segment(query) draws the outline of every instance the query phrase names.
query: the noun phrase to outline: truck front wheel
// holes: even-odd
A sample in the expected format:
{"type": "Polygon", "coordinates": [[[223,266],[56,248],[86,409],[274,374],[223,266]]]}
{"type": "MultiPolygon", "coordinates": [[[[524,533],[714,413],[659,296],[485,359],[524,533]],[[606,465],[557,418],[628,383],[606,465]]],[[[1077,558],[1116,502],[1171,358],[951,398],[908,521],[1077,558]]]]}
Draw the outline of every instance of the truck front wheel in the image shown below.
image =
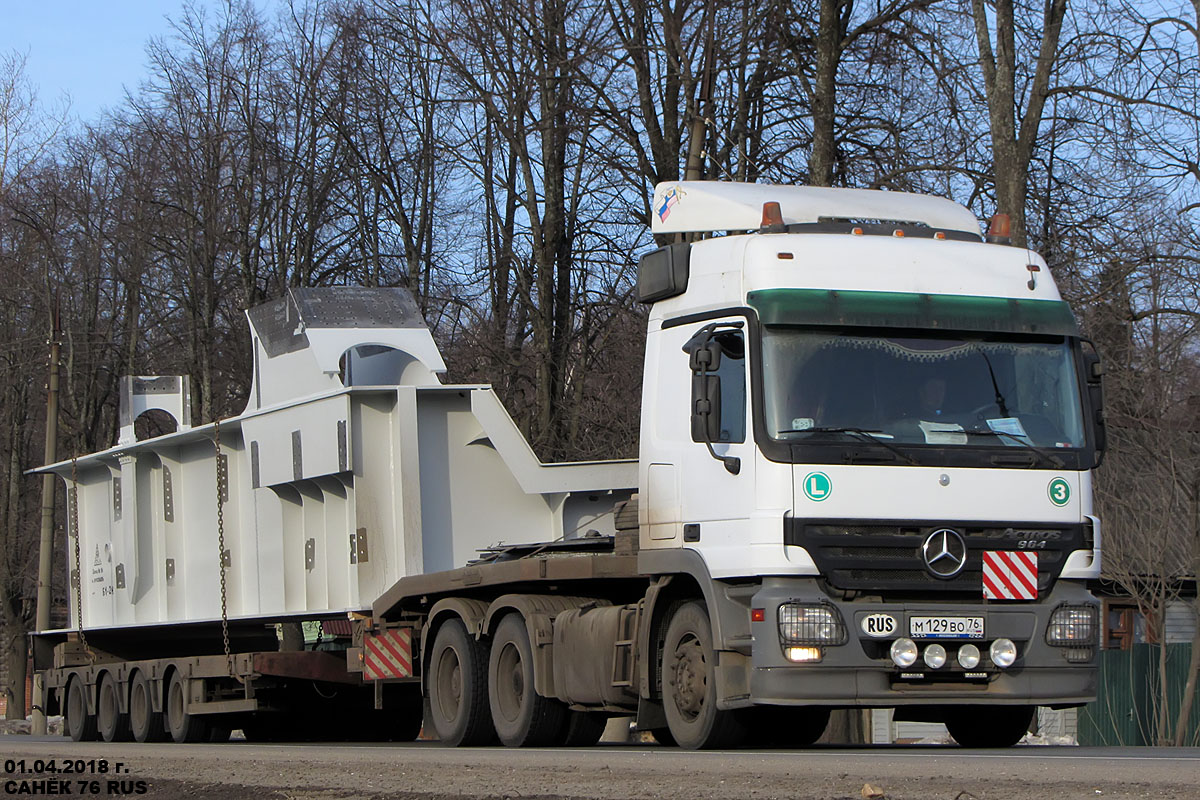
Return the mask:
{"type": "Polygon", "coordinates": [[[428,676],[428,688],[430,700],[430,715],[439,739],[450,746],[468,746],[488,744],[494,736],[487,692],[487,674],[488,652],[486,645],[471,638],[461,620],[455,619],[446,622],[439,628],[433,645],[428,676]]]}
{"type": "Polygon", "coordinates": [[[532,650],[524,620],[517,614],[508,614],[500,622],[493,637],[489,662],[488,681],[491,714],[498,737],[507,746],[518,747],[550,745],[564,732],[568,724],[566,706],[556,699],[540,696],[535,692],[532,650]]]}
{"type": "Polygon", "coordinates": [[[967,706],[952,711],[945,721],[949,733],[960,746],[971,748],[989,748],[1008,747],[1016,744],[1025,736],[1036,708],[1029,706],[967,706]]]}
{"type": "Polygon", "coordinates": [[[678,606],[668,626],[662,655],[663,705],[670,733],[680,747],[687,749],[711,749],[735,746],[745,737],[746,730],[735,712],[719,710],[716,704],[715,670],[716,658],[713,646],[710,619],[704,604],[694,601],[678,606]]]}

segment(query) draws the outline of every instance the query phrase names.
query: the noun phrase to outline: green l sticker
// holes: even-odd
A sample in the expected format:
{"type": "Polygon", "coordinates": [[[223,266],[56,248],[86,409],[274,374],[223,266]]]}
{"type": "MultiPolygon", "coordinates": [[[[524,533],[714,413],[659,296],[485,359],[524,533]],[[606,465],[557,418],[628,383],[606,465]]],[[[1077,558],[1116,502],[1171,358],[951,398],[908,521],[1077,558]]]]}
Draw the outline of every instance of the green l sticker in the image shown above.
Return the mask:
{"type": "Polygon", "coordinates": [[[830,478],[822,472],[813,472],[805,476],[803,483],[803,490],[806,496],[811,500],[819,502],[824,500],[831,494],[832,488],[832,484],[830,478]]]}
{"type": "Polygon", "coordinates": [[[1048,493],[1050,501],[1057,506],[1063,506],[1067,504],[1070,498],[1070,487],[1067,481],[1060,477],[1052,479],[1048,486],[1048,493]]]}

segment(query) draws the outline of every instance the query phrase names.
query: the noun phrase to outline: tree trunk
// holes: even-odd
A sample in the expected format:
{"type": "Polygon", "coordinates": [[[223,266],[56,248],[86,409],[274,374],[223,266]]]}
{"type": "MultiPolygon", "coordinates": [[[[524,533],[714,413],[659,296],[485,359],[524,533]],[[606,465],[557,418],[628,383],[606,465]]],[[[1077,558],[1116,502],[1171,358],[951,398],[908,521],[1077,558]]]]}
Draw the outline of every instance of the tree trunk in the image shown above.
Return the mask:
{"type": "Polygon", "coordinates": [[[1193,611],[1195,618],[1188,671],[1175,728],[1173,743],[1176,747],[1182,747],[1187,734],[1192,707],[1196,699],[1197,682],[1200,677],[1200,600],[1193,602],[1193,611]]]}
{"type": "Polygon", "coordinates": [[[1027,103],[1022,116],[1023,99],[1017,94],[1017,73],[1014,0],[997,0],[995,4],[996,43],[993,50],[987,3],[983,0],[972,0],[971,4],[988,108],[992,147],[997,210],[1010,215],[1012,226],[1012,244],[1019,247],[1027,246],[1026,205],[1030,165],[1036,144],[1057,51],[1067,0],[1049,0],[1045,7],[1039,53],[1029,84],[1027,103]]]}
{"type": "Polygon", "coordinates": [[[809,184],[817,186],[832,186],[836,159],[835,122],[837,107],[837,73],[841,55],[842,23],[842,14],[849,14],[853,0],[820,0],[819,19],[816,43],[816,71],[812,101],[813,133],[812,152],[809,169],[809,184]]]}

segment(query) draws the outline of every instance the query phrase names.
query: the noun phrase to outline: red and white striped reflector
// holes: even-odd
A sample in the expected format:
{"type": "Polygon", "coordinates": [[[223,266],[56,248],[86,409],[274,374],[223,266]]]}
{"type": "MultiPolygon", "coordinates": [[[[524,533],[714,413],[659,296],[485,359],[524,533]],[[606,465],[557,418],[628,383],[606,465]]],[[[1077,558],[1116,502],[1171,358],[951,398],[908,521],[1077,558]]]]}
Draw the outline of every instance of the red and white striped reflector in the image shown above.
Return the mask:
{"type": "Polygon", "coordinates": [[[380,680],[390,678],[403,678],[412,677],[411,628],[400,628],[384,631],[378,634],[364,634],[364,677],[368,680],[380,680]]]}
{"type": "Polygon", "coordinates": [[[1035,600],[1038,595],[1038,559],[1036,553],[1025,551],[984,551],[983,556],[983,594],[986,599],[999,600],[1035,600]]]}

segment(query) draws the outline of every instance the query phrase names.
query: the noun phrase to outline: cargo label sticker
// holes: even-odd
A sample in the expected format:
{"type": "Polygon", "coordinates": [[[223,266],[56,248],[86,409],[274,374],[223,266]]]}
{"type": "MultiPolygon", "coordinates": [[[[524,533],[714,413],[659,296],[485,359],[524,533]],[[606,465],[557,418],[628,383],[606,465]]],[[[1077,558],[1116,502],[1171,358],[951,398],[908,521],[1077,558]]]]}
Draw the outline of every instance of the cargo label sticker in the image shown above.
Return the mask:
{"type": "Polygon", "coordinates": [[[812,501],[819,502],[828,498],[832,491],[832,483],[829,477],[823,472],[812,472],[805,476],[803,483],[803,490],[805,495],[812,501]]]}
{"type": "Polygon", "coordinates": [[[1069,484],[1064,478],[1056,477],[1048,485],[1048,492],[1049,498],[1053,504],[1060,507],[1066,505],[1069,501],[1071,492],[1069,484]]]}

